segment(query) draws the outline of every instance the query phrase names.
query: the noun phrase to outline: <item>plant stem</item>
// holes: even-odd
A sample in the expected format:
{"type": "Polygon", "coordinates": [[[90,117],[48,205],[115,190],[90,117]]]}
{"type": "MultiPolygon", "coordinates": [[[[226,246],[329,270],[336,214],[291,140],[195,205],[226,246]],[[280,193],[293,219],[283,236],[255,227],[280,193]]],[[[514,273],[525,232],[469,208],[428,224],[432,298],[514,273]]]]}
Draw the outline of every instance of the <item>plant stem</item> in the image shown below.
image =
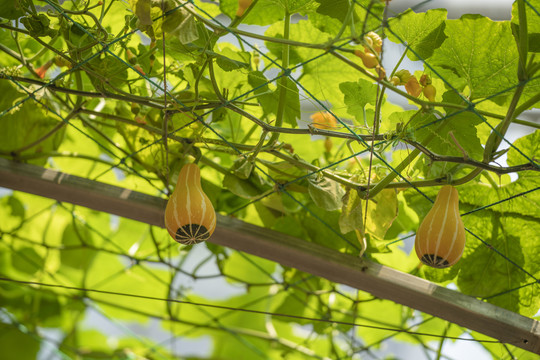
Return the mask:
{"type": "Polygon", "coordinates": [[[483,161],[487,163],[491,162],[494,154],[498,148],[508,129],[514,118],[516,107],[523,92],[525,84],[521,83],[516,89],[513,97],[504,120],[495,127],[492,131],[486,142],[484,152],[483,161]]]}
{"type": "MultiPolygon", "coordinates": [[[[339,39],[344,32],[349,23],[353,17],[352,16],[354,10],[354,6],[349,0],[348,4],[348,8],[347,13],[343,21],[342,25],[340,29],[334,38],[330,43],[330,46],[340,40],[339,39]]],[[[355,26],[353,21],[351,26],[355,26]]]]}
{"type": "MultiPolygon", "coordinates": [[[[537,103],[540,102],[540,93],[538,93],[533,96],[524,102],[518,107],[515,110],[515,117],[519,116],[522,113],[533,106],[537,103]]],[[[517,122],[515,118],[514,122],[517,122]]]]}
{"type": "MultiPolygon", "coordinates": [[[[279,99],[277,112],[275,126],[282,127],[285,110],[287,98],[287,85],[289,61],[289,44],[282,44],[282,69],[280,82],[280,86],[279,99]]],[[[284,39],[289,39],[290,35],[290,15],[288,12],[285,14],[284,27],[284,39]]],[[[273,147],[279,138],[279,133],[274,132],[271,137],[266,146],[269,147],[273,147]]]]}
{"type": "Polygon", "coordinates": [[[519,25],[518,51],[519,55],[518,78],[520,81],[527,80],[528,76],[526,68],[527,66],[528,42],[527,20],[524,0],[517,0],[518,11],[519,25]]]}
{"type": "Polygon", "coordinates": [[[392,72],[388,78],[391,79],[392,77],[398,69],[404,59],[405,55],[407,54],[408,48],[406,48],[398,61],[395,66],[392,72]]]}
{"type": "MultiPolygon", "coordinates": [[[[365,194],[372,198],[389,185],[408,165],[419,155],[421,151],[416,147],[395,169],[365,194]]],[[[449,122],[446,118],[437,128],[434,132],[430,133],[422,142],[422,146],[427,146],[446,125],[449,122]]]]}
{"type": "MultiPolygon", "coordinates": [[[[515,119],[511,122],[525,126],[534,127],[532,128],[540,129],[540,123],[536,123],[528,121],[517,119],[515,119]]],[[[517,113],[517,110],[516,111],[517,113]]]]}

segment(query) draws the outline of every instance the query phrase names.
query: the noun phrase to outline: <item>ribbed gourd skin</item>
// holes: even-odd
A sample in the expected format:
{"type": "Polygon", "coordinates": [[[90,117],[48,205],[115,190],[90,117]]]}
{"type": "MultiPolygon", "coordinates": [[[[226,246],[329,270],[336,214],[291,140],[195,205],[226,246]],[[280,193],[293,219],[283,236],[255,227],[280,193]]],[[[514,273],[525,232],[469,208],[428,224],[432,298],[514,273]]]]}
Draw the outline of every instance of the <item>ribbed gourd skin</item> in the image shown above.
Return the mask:
{"type": "Polygon", "coordinates": [[[415,244],[415,250],[420,260],[427,265],[436,268],[445,268],[454,265],[461,257],[465,246],[466,236],[465,229],[459,213],[459,196],[457,191],[453,186],[445,185],[440,190],[433,206],[426,216],[417,230],[415,244]]]}
{"type": "Polygon", "coordinates": [[[211,236],[215,229],[216,225],[216,215],[212,204],[209,199],[203,191],[200,182],[200,172],[199,167],[195,164],[187,164],[181,169],[176,187],[167,204],[165,215],[165,225],[171,237],[181,244],[188,245],[196,244],[206,240],[211,236]]]}

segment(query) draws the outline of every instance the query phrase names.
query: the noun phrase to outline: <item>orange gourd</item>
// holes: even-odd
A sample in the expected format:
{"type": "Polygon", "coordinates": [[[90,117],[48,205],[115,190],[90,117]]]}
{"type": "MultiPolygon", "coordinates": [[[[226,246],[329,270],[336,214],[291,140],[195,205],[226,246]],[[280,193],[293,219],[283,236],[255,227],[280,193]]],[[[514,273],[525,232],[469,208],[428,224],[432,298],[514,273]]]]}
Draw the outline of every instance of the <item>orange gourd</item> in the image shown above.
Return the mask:
{"type": "Polygon", "coordinates": [[[379,61],[376,55],[375,55],[369,51],[367,51],[363,52],[358,49],[354,51],[354,54],[359,57],[360,57],[363,63],[366,68],[375,68],[379,63],[379,61]]]}
{"type": "Polygon", "coordinates": [[[200,172],[199,167],[195,164],[187,164],[181,170],[178,179],[176,187],[168,201],[165,212],[165,225],[170,235],[178,242],[185,245],[192,245],[206,240],[211,236],[215,229],[216,225],[216,215],[212,204],[206,194],[203,192],[200,181],[200,172]]]}
{"type": "Polygon", "coordinates": [[[444,268],[453,265],[461,258],[465,245],[466,236],[464,226],[459,213],[459,196],[457,191],[453,186],[445,185],[440,190],[433,206],[420,225],[416,234],[415,246],[415,250],[420,260],[425,264],[435,268],[444,268]]]}
{"type": "Polygon", "coordinates": [[[239,0],[238,3],[239,4],[238,9],[236,15],[237,17],[241,17],[249,6],[251,5],[252,1],[253,0],[239,0]]]}
{"type": "Polygon", "coordinates": [[[320,112],[316,112],[310,116],[313,126],[314,127],[318,129],[333,129],[337,127],[337,121],[335,117],[329,113],[327,112],[322,112],[318,111],[320,112]]]}

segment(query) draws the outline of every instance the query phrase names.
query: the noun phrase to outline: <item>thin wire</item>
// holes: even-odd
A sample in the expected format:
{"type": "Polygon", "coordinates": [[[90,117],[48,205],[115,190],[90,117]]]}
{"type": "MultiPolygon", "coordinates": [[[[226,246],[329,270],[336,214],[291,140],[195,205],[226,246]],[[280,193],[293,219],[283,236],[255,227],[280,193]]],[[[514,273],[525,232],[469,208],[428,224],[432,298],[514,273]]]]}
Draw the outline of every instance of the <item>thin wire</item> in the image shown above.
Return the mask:
{"type": "Polygon", "coordinates": [[[236,307],[205,303],[194,302],[167,298],[161,298],[152,296],[129,293],[124,293],[95,289],[91,289],[32,281],[25,281],[4,277],[0,277],[0,281],[15,283],[31,286],[40,286],[80,291],[135,298],[155,301],[170,302],[189,305],[225,310],[229,310],[255,314],[289,318],[293,319],[327,323],[339,325],[345,325],[372,329],[376,330],[393,331],[399,333],[403,333],[439,338],[443,338],[455,340],[479,342],[484,343],[501,343],[497,340],[478,340],[449,336],[445,336],[438,334],[431,334],[427,333],[410,331],[402,329],[377,326],[337,320],[318,318],[314,318],[290,314],[285,314],[265,311],[237,308],[236,307]]]}

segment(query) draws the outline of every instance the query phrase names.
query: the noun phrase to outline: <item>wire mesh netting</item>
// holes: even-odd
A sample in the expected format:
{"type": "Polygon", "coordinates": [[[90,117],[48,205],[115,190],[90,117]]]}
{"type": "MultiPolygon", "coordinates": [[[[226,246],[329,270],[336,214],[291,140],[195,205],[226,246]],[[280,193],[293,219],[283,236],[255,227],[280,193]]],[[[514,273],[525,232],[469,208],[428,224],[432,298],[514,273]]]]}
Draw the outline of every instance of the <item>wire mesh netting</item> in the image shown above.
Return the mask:
{"type": "MultiPolygon", "coordinates": [[[[445,9],[393,14],[383,1],[254,0],[241,12],[243,1],[33,1],[21,0],[0,9],[1,62],[0,156],[16,161],[26,162],[165,198],[172,193],[181,166],[196,161],[201,168],[202,184],[217,212],[342,252],[367,258],[533,318],[540,308],[538,251],[540,228],[539,124],[519,117],[540,100],[540,83],[537,73],[538,2],[521,0],[514,4],[512,21],[496,22],[475,14],[447,21],[445,9]],[[444,184],[454,185],[460,193],[460,211],[467,233],[467,244],[461,262],[445,270],[422,267],[413,249],[416,230],[444,184]],[[514,140],[509,130],[520,133],[514,140]]],[[[496,358],[534,358],[523,350],[393,302],[252,255],[208,243],[180,248],[163,229],[69,204],[16,192],[1,197],[0,256],[1,343],[9,359],[44,358],[118,359],[221,358],[317,358],[332,359],[401,357],[459,358],[465,342],[496,358]]]]}

